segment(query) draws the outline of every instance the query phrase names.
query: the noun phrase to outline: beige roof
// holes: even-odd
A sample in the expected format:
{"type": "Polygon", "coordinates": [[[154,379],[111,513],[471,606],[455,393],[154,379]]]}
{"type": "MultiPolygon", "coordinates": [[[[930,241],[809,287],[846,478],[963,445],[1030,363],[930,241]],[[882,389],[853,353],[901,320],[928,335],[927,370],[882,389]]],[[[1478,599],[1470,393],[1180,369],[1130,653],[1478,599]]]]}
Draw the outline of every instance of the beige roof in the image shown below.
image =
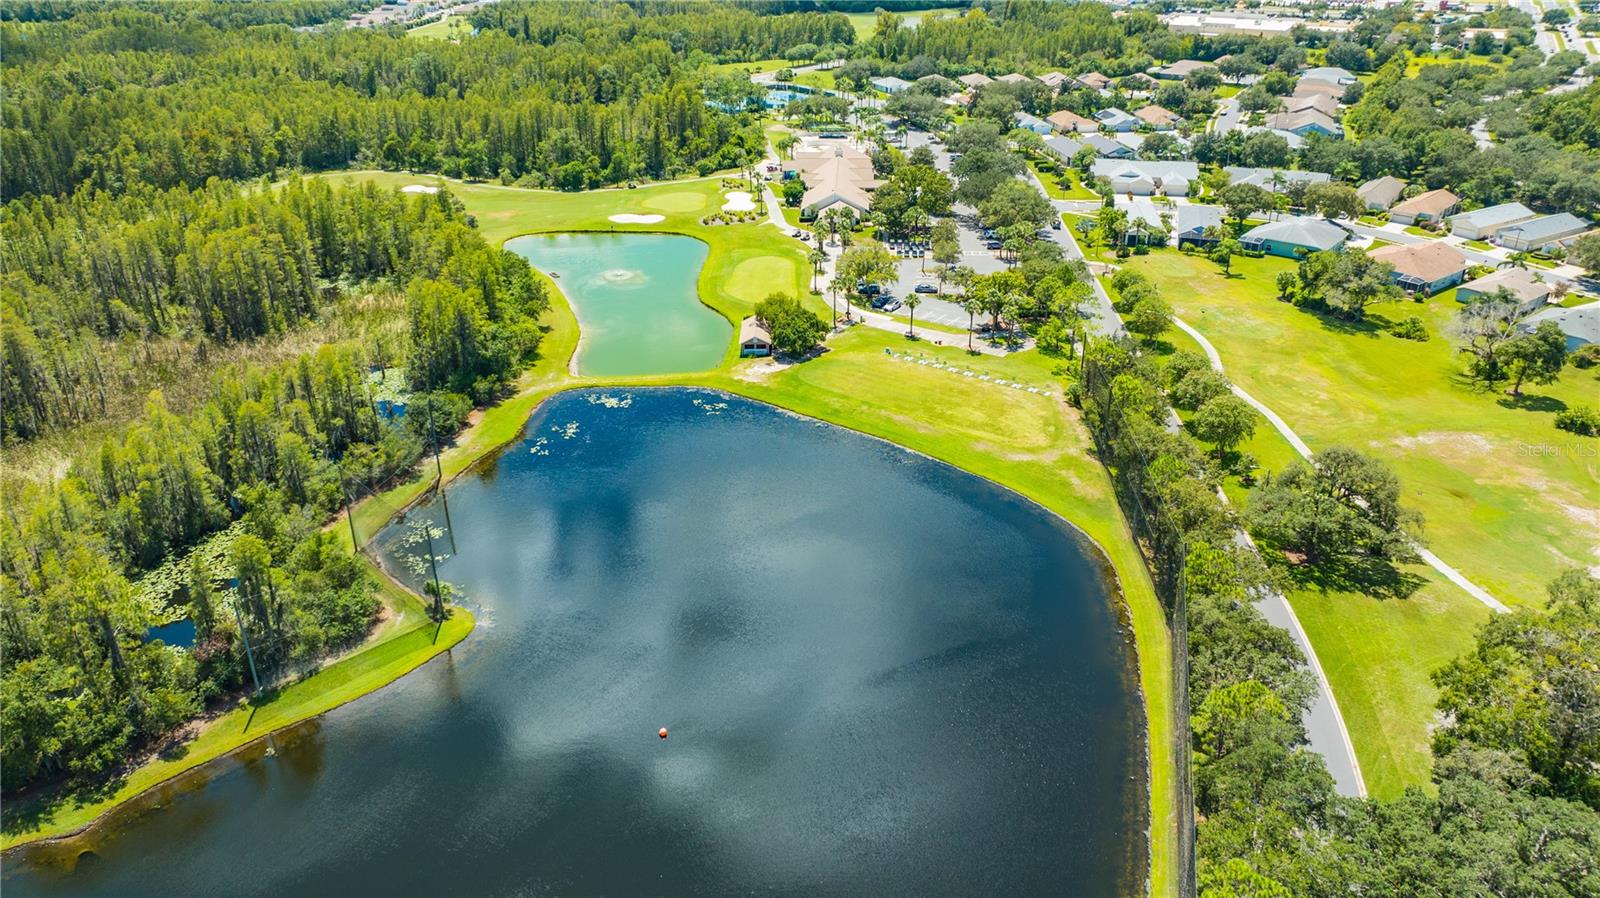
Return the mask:
{"type": "Polygon", "coordinates": [[[1285,111],[1290,113],[1312,111],[1320,112],[1329,116],[1337,115],[1339,108],[1339,103],[1330,95],[1319,93],[1315,93],[1310,95],[1286,98],[1284,102],[1285,111]]]}
{"type": "Polygon", "coordinates": [[[1333,99],[1343,95],[1344,89],[1337,85],[1322,81],[1303,81],[1298,82],[1292,96],[1297,98],[1318,95],[1325,95],[1333,99]]]}
{"type": "Polygon", "coordinates": [[[1093,71],[1076,76],[1076,80],[1080,83],[1092,88],[1099,89],[1106,87],[1112,82],[1110,78],[1096,71],[1093,71]]]}
{"type": "Polygon", "coordinates": [[[1437,217],[1460,202],[1459,197],[1445,189],[1438,189],[1421,194],[1400,203],[1392,208],[1391,212],[1406,215],[1428,214],[1437,217]]]}
{"type": "Polygon", "coordinates": [[[992,79],[980,73],[972,73],[960,76],[956,80],[971,88],[976,88],[991,83],[992,79]]]}
{"type": "Polygon", "coordinates": [[[739,341],[741,345],[755,339],[770,345],[771,337],[769,330],[753,315],[742,319],[740,327],[739,341]]]}
{"type": "Polygon", "coordinates": [[[1509,267],[1499,269],[1483,277],[1461,285],[1460,290],[1469,290],[1483,294],[1493,294],[1501,288],[1508,289],[1520,303],[1527,303],[1547,297],[1552,292],[1549,284],[1537,281],[1532,273],[1520,267],[1509,267]]]}
{"type": "Polygon", "coordinates": [[[1323,129],[1336,132],[1342,130],[1338,122],[1327,114],[1316,110],[1276,113],[1265,116],[1265,126],[1270,129],[1293,131],[1298,128],[1310,125],[1320,125],[1323,129]]]}
{"type": "Polygon", "coordinates": [[[870,157],[863,151],[854,147],[837,145],[812,145],[796,150],[794,158],[785,168],[799,172],[807,188],[801,203],[803,209],[825,208],[841,201],[864,212],[871,204],[870,191],[880,185],[874,174],[870,157]]]}
{"type": "Polygon", "coordinates": [[[1374,203],[1386,207],[1392,204],[1400,195],[1406,186],[1405,182],[1392,176],[1385,176],[1364,182],[1357,190],[1358,196],[1365,202],[1370,204],[1374,203]]]}
{"type": "Polygon", "coordinates": [[[1368,252],[1370,257],[1392,264],[1398,273],[1412,277],[1427,283],[1431,283],[1465,270],[1469,265],[1467,258],[1456,248],[1441,242],[1426,242],[1408,245],[1398,244],[1386,246],[1368,252]]]}
{"type": "Polygon", "coordinates": [[[1060,110],[1048,116],[1045,120],[1060,132],[1093,132],[1098,130],[1097,123],[1085,117],[1068,110],[1060,110]]]}
{"type": "Polygon", "coordinates": [[[1005,75],[999,76],[997,80],[1009,83],[1023,83],[1031,80],[1028,76],[1013,72],[1005,75]]]}
{"type": "Polygon", "coordinates": [[[1038,76],[1038,80],[1047,85],[1053,88],[1058,88],[1064,83],[1070,80],[1070,77],[1061,72],[1048,72],[1038,76]]]}
{"type": "Polygon", "coordinates": [[[1134,111],[1133,115],[1153,125],[1167,125],[1176,123],[1179,117],[1174,113],[1160,106],[1151,104],[1134,111]]]}

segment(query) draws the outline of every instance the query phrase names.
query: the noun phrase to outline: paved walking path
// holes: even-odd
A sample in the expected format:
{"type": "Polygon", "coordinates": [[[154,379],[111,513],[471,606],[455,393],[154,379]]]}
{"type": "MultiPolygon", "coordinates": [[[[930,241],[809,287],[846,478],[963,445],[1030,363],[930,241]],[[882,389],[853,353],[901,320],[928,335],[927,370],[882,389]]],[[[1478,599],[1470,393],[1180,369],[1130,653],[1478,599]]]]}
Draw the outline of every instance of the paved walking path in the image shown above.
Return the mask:
{"type": "MultiPolygon", "coordinates": [[[[1485,590],[1473,583],[1456,569],[1447,564],[1432,552],[1418,544],[1414,544],[1414,548],[1425,563],[1476,599],[1496,612],[1505,613],[1509,608],[1485,590]]],[[[1281,417],[1238,385],[1233,383],[1231,392],[1260,412],[1303,458],[1310,459],[1313,452],[1281,417]]],[[[1173,320],[1177,327],[1195,339],[1201,346],[1214,369],[1222,373],[1223,367],[1220,356],[1204,335],[1175,315],[1173,320]]]]}

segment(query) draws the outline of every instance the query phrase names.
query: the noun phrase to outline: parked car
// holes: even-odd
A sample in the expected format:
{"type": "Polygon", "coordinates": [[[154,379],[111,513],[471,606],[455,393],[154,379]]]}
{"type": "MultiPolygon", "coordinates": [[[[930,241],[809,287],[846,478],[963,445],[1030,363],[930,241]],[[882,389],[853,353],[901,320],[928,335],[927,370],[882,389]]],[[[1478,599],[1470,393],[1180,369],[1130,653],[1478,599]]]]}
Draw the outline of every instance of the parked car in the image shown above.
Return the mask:
{"type": "Polygon", "coordinates": [[[1052,221],[1051,228],[1054,230],[1061,230],[1063,225],[1062,226],[1062,221],[1058,216],[1052,221]]]}
{"type": "Polygon", "coordinates": [[[991,239],[986,241],[985,245],[988,250],[998,250],[1003,248],[1002,241],[991,239]]]}
{"type": "Polygon", "coordinates": [[[930,283],[918,283],[914,288],[914,292],[921,294],[932,294],[937,292],[937,286],[930,283]]]}
{"type": "Polygon", "coordinates": [[[882,307],[885,312],[892,312],[896,311],[902,307],[902,302],[897,299],[891,298],[882,307]]]}

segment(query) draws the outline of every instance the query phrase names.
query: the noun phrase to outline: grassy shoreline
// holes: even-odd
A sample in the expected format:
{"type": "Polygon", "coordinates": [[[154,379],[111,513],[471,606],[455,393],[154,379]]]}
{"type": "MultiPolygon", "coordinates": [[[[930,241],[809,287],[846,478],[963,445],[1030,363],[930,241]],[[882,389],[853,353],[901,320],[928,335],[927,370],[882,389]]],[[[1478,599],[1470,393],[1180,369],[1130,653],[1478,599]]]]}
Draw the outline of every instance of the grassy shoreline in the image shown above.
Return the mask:
{"type": "MultiPolygon", "coordinates": [[[[1130,628],[1144,713],[1148,774],[1148,874],[1152,895],[1174,895],[1179,876],[1174,862],[1177,818],[1170,659],[1165,618],[1137,546],[1115,504],[1108,476],[1091,453],[1091,442],[1070,408],[1056,396],[1026,393],[893,360],[892,352],[935,356],[977,370],[1045,386],[1055,382],[1052,361],[1032,352],[1006,358],[968,356],[964,350],[858,327],[830,338],[827,353],[803,364],[782,367],[760,360],[738,360],[733,346],[718,368],[708,373],[621,377],[572,376],[568,368],[580,341],[577,320],[562,291],[554,290],[540,358],[519,379],[516,393],[487,410],[439,457],[446,483],[517,439],[540,402],[565,390],[588,387],[689,386],[723,390],[895,443],[1006,487],[1063,518],[1093,543],[1111,567],[1130,628]]],[[[698,237],[712,246],[698,283],[701,301],[735,322],[769,292],[791,286],[805,298],[811,272],[799,247],[773,234],[769,225],[705,226],[698,222],[721,192],[713,179],[580,195],[450,182],[488,240],[498,244],[515,235],[563,230],[652,231],[698,237]],[[623,211],[660,211],[667,219],[647,226],[612,225],[607,216],[623,211]]],[[[363,500],[353,509],[353,527],[365,542],[398,512],[425,495],[435,479],[426,467],[413,478],[363,500]]],[[[84,812],[80,828],[117,804],[181,772],[157,763],[136,770],[141,786],[84,812]]],[[[381,686],[375,679],[344,678],[349,695],[329,703],[307,699],[305,714],[275,723],[275,728],[306,719],[381,686]]],[[[328,177],[369,179],[388,187],[439,181],[434,176],[340,172],[328,177]]],[[[360,659],[417,631],[406,630],[346,660],[360,659]]],[[[296,686],[322,687],[328,669],[296,686]]],[[[471,616],[458,610],[463,625],[455,642],[471,631],[471,616]]],[[[402,676],[398,664],[379,668],[402,676]]],[[[51,830],[66,830],[58,819],[51,830]]]]}

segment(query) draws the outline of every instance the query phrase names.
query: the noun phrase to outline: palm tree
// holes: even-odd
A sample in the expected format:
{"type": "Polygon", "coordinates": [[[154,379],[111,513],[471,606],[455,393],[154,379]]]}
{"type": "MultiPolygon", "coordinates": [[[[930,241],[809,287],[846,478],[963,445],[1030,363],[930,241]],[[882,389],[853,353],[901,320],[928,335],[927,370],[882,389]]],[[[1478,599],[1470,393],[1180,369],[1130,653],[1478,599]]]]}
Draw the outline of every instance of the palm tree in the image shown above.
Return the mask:
{"type": "MultiPolygon", "coordinates": [[[[839,292],[849,290],[852,286],[844,274],[839,271],[830,281],[829,285],[830,297],[833,319],[833,328],[837,329],[838,318],[837,311],[837,297],[839,292]]],[[[848,316],[848,304],[847,306],[847,318],[848,316]]]]}
{"type": "Polygon", "coordinates": [[[905,297],[903,303],[909,311],[910,317],[910,330],[909,335],[915,340],[915,310],[922,302],[920,295],[913,292],[905,297]]]}
{"type": "Polygon", "coordinates": [[[969,313],[968,343],[968,352],[975,352],[972,342],[973,332],[975,328],[975,316],[980,309],[981,302],[976,293],[969,293],[964,295],[960,304],[961,308],[969,313]]]}
{"type": "MultiPolygon", "coordinates": [[[[920,207],[914,206],[906,213],[906,226],[914,236],[925,232],[931,222],[931,218],[927,212],[920,207]]],[[[921,270],[926,273],[926,253],[922,253],[921,258],[921,270]]]]}
{"type": "Polygon", "coordinates": [[[819,248],[814,248],[808,253],[808,258],[813,268],[812,293],[818,292],[817,279],[821,272],[823,264],[828,260],[828,254],[819,248]]]}

